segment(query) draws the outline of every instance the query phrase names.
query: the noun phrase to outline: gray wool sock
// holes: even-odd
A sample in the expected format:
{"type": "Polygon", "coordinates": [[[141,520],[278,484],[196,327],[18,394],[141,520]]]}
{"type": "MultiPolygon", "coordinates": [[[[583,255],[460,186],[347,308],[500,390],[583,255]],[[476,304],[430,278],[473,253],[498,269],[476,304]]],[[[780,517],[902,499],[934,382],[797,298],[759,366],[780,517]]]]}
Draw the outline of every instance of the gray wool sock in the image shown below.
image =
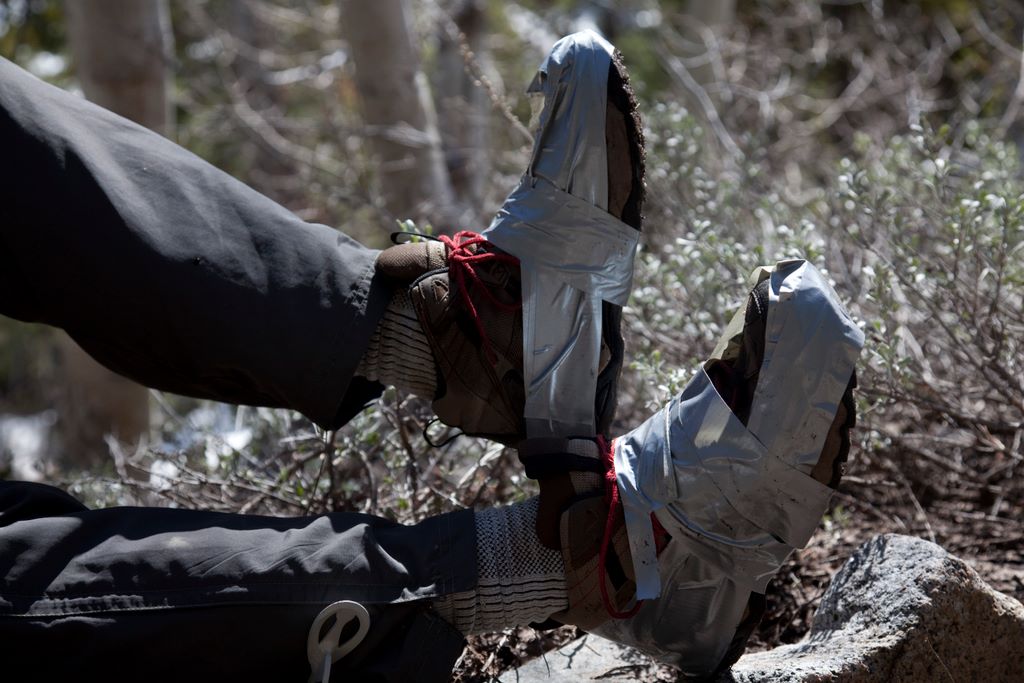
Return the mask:
{"type": "Polygon", "coordinates": [[[473,590],[447,595],[435,600],[433,604],[438,613],[464,635],[494,631],[545,620],[551,615],[568,607],[565,573],[561,552],[544,547],[537,537],[535,528],[539,499],[535,497],[511,506],[484,509],[475,513],[477,548],[478,586],[473,590]]]}
{"type": "Polygon", "coordinates": [[[433,399],[436,392],[436,364],[427,339],[424,334],[406,289],[401,288],[393,296],[356,370],[356,374],[371,380],[396,387],[427,399],[433,399]]]}

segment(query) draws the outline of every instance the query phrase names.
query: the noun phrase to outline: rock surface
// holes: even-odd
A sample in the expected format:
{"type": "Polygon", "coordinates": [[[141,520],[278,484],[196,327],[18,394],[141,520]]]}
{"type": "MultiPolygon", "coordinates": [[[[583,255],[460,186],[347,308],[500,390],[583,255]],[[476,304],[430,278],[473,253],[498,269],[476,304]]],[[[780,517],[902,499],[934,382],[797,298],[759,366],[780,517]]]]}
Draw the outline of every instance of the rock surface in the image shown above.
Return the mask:
{"type": "Polygon", "coordinates": [[[649,672],[658,667],[644,654],[595,635],[587,635],[501,676],[498,683],[577,683],[595,680],[606,682],[652,680],[649,672]]]}
{"type": "Polygon", "coordinates": [[[859,548],[831,582],[816,613],[809,635],[802,642],[744,656],[724,680],[745,683],[759,681],[815,683],[819,681],[865,682],[872,681],[1024,681],[1024,605],[992,589],[965,562],[923,539],[897,535],[876,537],[859,548]]]}
{"type": "MultiPolygon", "coordinates": [[[[1024,682],[1024,605],[992,589],[967,564],[936,545],[920,539],[897,535],[878,536],[861,546],[837,574],[822,599],[808,636],[802,642],[744,656],[719,683],[820,683],[836,681],[852,683],[939,681],[1024,682]]],[[[533,682],[671,680],[644,655],[590,635],[502,677],[501,681],[533,682]]]]}

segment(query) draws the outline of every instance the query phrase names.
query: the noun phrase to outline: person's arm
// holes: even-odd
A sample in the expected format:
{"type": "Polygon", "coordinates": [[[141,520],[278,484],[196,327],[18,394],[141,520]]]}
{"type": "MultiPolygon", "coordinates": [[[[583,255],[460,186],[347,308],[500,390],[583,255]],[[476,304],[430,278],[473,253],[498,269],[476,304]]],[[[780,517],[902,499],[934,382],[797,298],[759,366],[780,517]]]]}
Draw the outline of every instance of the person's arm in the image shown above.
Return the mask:
{"type": "Polygon", "coordinates": [[[279,205],[163,137],[73,95],[38,80],[4,59],[0,63],[0,314],[61,327],[102,364],[145,385],[178,393],[238,403],[294,408],[328,429],[343,424],[382,388],[378,385],[352,375],[390,296],[390,287],[374,276],[375,251],[326,226],[306,223],[279,205]]]}

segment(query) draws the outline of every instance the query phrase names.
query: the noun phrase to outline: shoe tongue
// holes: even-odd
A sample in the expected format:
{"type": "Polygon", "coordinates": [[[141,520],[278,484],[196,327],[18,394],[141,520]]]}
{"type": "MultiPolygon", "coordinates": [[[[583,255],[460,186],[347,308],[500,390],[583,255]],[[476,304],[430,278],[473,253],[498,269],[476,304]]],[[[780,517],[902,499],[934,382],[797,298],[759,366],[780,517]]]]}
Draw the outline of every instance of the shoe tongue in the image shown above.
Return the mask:
{"type": "Polygon", "coordinates": [[[400,281],[410,282],[425,273],[444,266],[445,246],[439,242],[433,241],[422,241],[424,242],[406,243],[393,246],[383,251],[378,257],[376,268],[380,273],[400,281]]]}

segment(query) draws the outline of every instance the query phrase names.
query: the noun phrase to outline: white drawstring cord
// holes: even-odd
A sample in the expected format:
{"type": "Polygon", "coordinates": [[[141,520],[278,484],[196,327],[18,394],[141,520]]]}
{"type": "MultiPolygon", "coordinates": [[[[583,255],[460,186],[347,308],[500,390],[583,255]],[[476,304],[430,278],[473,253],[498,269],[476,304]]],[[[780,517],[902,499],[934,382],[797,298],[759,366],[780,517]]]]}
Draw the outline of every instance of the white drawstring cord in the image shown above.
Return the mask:
{"type": "Polygon", "coordinates": [[[307,642],[307,656],[311,669],[309,683],[328,683],[330,677],[331,665],[355,649],[363,640],[368,632],[370,624],[369,612],[363,605],[352,601],[338,601],[327,606],[316,617],[309,631],[307,642]],[[357,631],[342,644],[341,639],[342,631],[353,619],[357,619],[359,623],[357,631]],[[321,639],[320,632],[328,620],[333,617],[337,620],[321,639]]]}

